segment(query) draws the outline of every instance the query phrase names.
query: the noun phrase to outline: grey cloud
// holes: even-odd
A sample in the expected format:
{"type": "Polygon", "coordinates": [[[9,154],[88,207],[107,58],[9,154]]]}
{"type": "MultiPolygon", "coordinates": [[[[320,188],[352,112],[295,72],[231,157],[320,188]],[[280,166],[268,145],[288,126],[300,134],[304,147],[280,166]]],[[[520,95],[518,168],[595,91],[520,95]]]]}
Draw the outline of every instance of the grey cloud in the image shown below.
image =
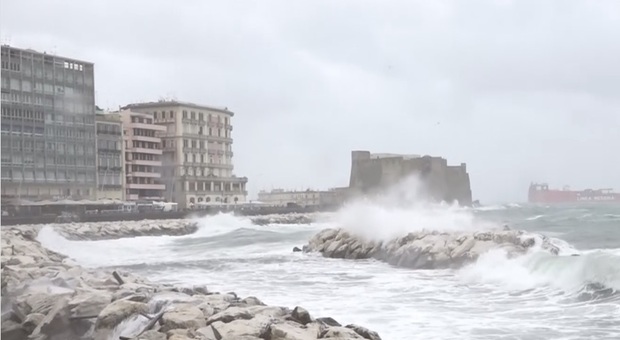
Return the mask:
{"type": "Polygon", "coordinates": [[[351,149],[441,155],[453,163],[468,162],[475,196],[485,201],[523,201],[530,180],[546,180],[557,186],[620,186],[620,162],[612,151],[619,143],[620,44],[615,33],[620,31],[620,4],[615,1],[351,1],[243,1],[225,2],[203,1],[59,1],[3,0],[0,25],[16,46],[43,49],[96,62],[97,102],[109,107],[171,94],[179,99],[227,107],[235,111],[234,149],[237,174],[250,176],[250,190],[273,186],[296,187],[327,187],[347,184],[351,149]]]}

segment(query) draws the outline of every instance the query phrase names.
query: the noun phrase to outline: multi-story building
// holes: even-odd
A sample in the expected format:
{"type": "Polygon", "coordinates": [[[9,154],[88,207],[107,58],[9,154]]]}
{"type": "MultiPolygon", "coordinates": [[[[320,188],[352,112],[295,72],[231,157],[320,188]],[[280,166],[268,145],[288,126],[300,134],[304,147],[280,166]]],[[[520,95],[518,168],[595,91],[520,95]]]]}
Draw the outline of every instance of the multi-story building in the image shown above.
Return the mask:
{"type": "Polygon", "coordinates": [[[79,199],[94,199],[96,192],[96,160],[94,82],[94,67],[93,63],[7,46],[1,46],[1,135],[2,198],[42,199],[66,198],[79,199]]]}
{"type": "Polygon", "coordinates": [[[98,169],[97,176],[97,184],[96,199],[110,199],[125,200],[124,177],[124,146],[121,116],[117,113],[111,113],[97,112],[96,117],[97,151],[97,165],[98,169]]]}
{"type": "Polygon", "coordinates": [[[335,205],[339,203],[338,199],[339,197],[336,190],[331,190],[325,191],[308,189],[303,191],[278,189],[274,189],[270,191],[261,190],[258,194],[258,200],[262,203],[277,206],[286,206],[291,204],[295,204],[304,207],[322,207],[335,205]]]}
{"type": "Polygon", "coordinates": [[[187,208],[196,203],[219,204],[233,204],[245,202],[247,196],[246,185],[247,177],[236,177],[233,172],[232,129],[231,120],[234,114],[226,108],[219,108],[176,101],[160,101],[158,102],[131,104],[126,107],[132,110],[149,114],[165,130],[160,134],[163,145],[163,180],[167,187],[166,196],[170,201],[178,202],[180,208],[187,208]]]}
{"type": "Polygon", "coordinates": [[[126,180],[125,184],[126,194],[125,196],[126,200],[142,200],[159,201],[164,200],[165,184],[161,181],[162,161],[162,144],[161,139],[158,134],[164,132],[167,128],[155,124],[152,115],[146,113],[136,112],[129,110],[121,110],[120,114],[123,124],[124,136],[125,162],[125,170],[126,180]]]}

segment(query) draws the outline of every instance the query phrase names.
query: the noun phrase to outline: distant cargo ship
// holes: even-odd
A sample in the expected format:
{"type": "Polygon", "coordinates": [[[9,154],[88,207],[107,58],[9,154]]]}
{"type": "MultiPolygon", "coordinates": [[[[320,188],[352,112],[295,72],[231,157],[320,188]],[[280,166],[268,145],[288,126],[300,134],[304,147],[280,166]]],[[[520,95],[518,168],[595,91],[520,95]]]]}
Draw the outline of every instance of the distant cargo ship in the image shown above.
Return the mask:
{"type": "Polygon", "coordinates": [[[540,184],[534,183],[530,185],[528,196],[528,201],[531,203],[559,203],[582,202],[616,202],[620,203],[620,193],[614,193],[612,189],[596,189],[598,190],[589,189],[578,191],[570,190],[567,186],[561,190],[549,189],[548,184],[540,184]]]}

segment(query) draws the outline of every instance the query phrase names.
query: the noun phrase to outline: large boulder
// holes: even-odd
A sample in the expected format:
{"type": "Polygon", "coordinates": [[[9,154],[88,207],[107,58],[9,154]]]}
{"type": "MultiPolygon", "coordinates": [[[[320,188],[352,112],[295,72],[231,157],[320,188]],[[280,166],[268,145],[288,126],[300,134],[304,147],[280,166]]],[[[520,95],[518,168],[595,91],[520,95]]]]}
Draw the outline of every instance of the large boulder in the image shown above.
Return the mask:
{"type": "Polygon", "coordinates": [[[353,330],[348,328],[342,327],[331,327],[321,332],[318,338],[325,339],[351,340],[354,339],[365,339],[353,330]]]}
{"type": "Polygon", "coordinates": [[[147,312],[147,305],[143,303],[125,300],[117,300],[106,306],[100,313],[97,318],[95,329],[111,329],[117,326],[122,321],[132,315],[147,312]]]}
{"type": "Polygon", "coordinates": [[[372,340],[381,340],[381,338],[377,332],[368,329],[364,327],[353,324],[351,324],[346,326],[346,328],[352,329],[353,331],[365,339],[372,340]]]}
{"type": "Polygon", "coordinates": [[[224,338],[236,338],[240,336],[252,336],[264,339],[269,332],[269,327],[273,321],[273,319],[267,316],[257,316],[248,320],[244,319],[236,320],[226,323],[219,321],[212,323],[211,326],[214,330],[224,338]]]}
{"type": "Polygon", "coordinates": [[[318,339],[322,330],[321,326],[318,324],[312,324],[305,326],[299,324],[299,323],[291,321],[287,321],[282,323],[272,324],[270,327],[267,339],[276,340],[314,340],[318,339]]]}
{"type": "Polygon", "coordinates": [[[161,320],[162,327],[160,331],[165,332],[175,329],[197,329],[206,326],[206,322],[202,311],[198,307],[191,305],[186,305],[182,306],[177,306],[174,310],[164,313],[161,320]]]}
{"type": "Polygon", "coordinates": [[[69,306],[72,316],[75,317],[98,316],[105,307],[112,302],[112,294],[105,291],[95,290],[81,292],[73,297],[69,302],[69,306]]]}

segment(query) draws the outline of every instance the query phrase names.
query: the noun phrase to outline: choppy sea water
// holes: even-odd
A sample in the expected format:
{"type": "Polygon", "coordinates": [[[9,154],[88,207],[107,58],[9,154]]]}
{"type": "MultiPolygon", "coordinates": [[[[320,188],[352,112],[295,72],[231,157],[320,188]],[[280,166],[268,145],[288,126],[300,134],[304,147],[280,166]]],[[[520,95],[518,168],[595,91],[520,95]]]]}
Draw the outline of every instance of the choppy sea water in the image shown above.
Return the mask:
{"type": "Polygon", "coordinates": [[[386,339],[619,339],[620,333],[620,205],[538,206],[512,204],[508,205],[483,207],[474,210],[445,206],[402,207],[352,206],[338,213],[325,216],[324,221],[310,225],[279,225],[255,226],[248,219],[222,215],[200,219],[200,230],[194,235],[175,237],[148,237],[102,241],[68,241],[48,228],[42,230],[38,238],[47,247],[70,256],[84,266],[120,268],[158,281],[183,284],[207,284],[211,290],[257,296],[267,304],[293,307],[301,304],[315,316],[331,316],[343,324],[356,323],[377,331],[386,339]],[[503,225],[552,236],[563,249],[561,257],[535,251],[510,260],[500,250],[489,252],[473,264],[458,270],[412,270],[394,267],[372,260],[359,261],[327,259],[315,254],[292,253],[292,247],[304,245],[310,237],[323,228],[343,225],[371,237],[387,238],[420,229],[453,230],[478,230],[503,225]]]}

